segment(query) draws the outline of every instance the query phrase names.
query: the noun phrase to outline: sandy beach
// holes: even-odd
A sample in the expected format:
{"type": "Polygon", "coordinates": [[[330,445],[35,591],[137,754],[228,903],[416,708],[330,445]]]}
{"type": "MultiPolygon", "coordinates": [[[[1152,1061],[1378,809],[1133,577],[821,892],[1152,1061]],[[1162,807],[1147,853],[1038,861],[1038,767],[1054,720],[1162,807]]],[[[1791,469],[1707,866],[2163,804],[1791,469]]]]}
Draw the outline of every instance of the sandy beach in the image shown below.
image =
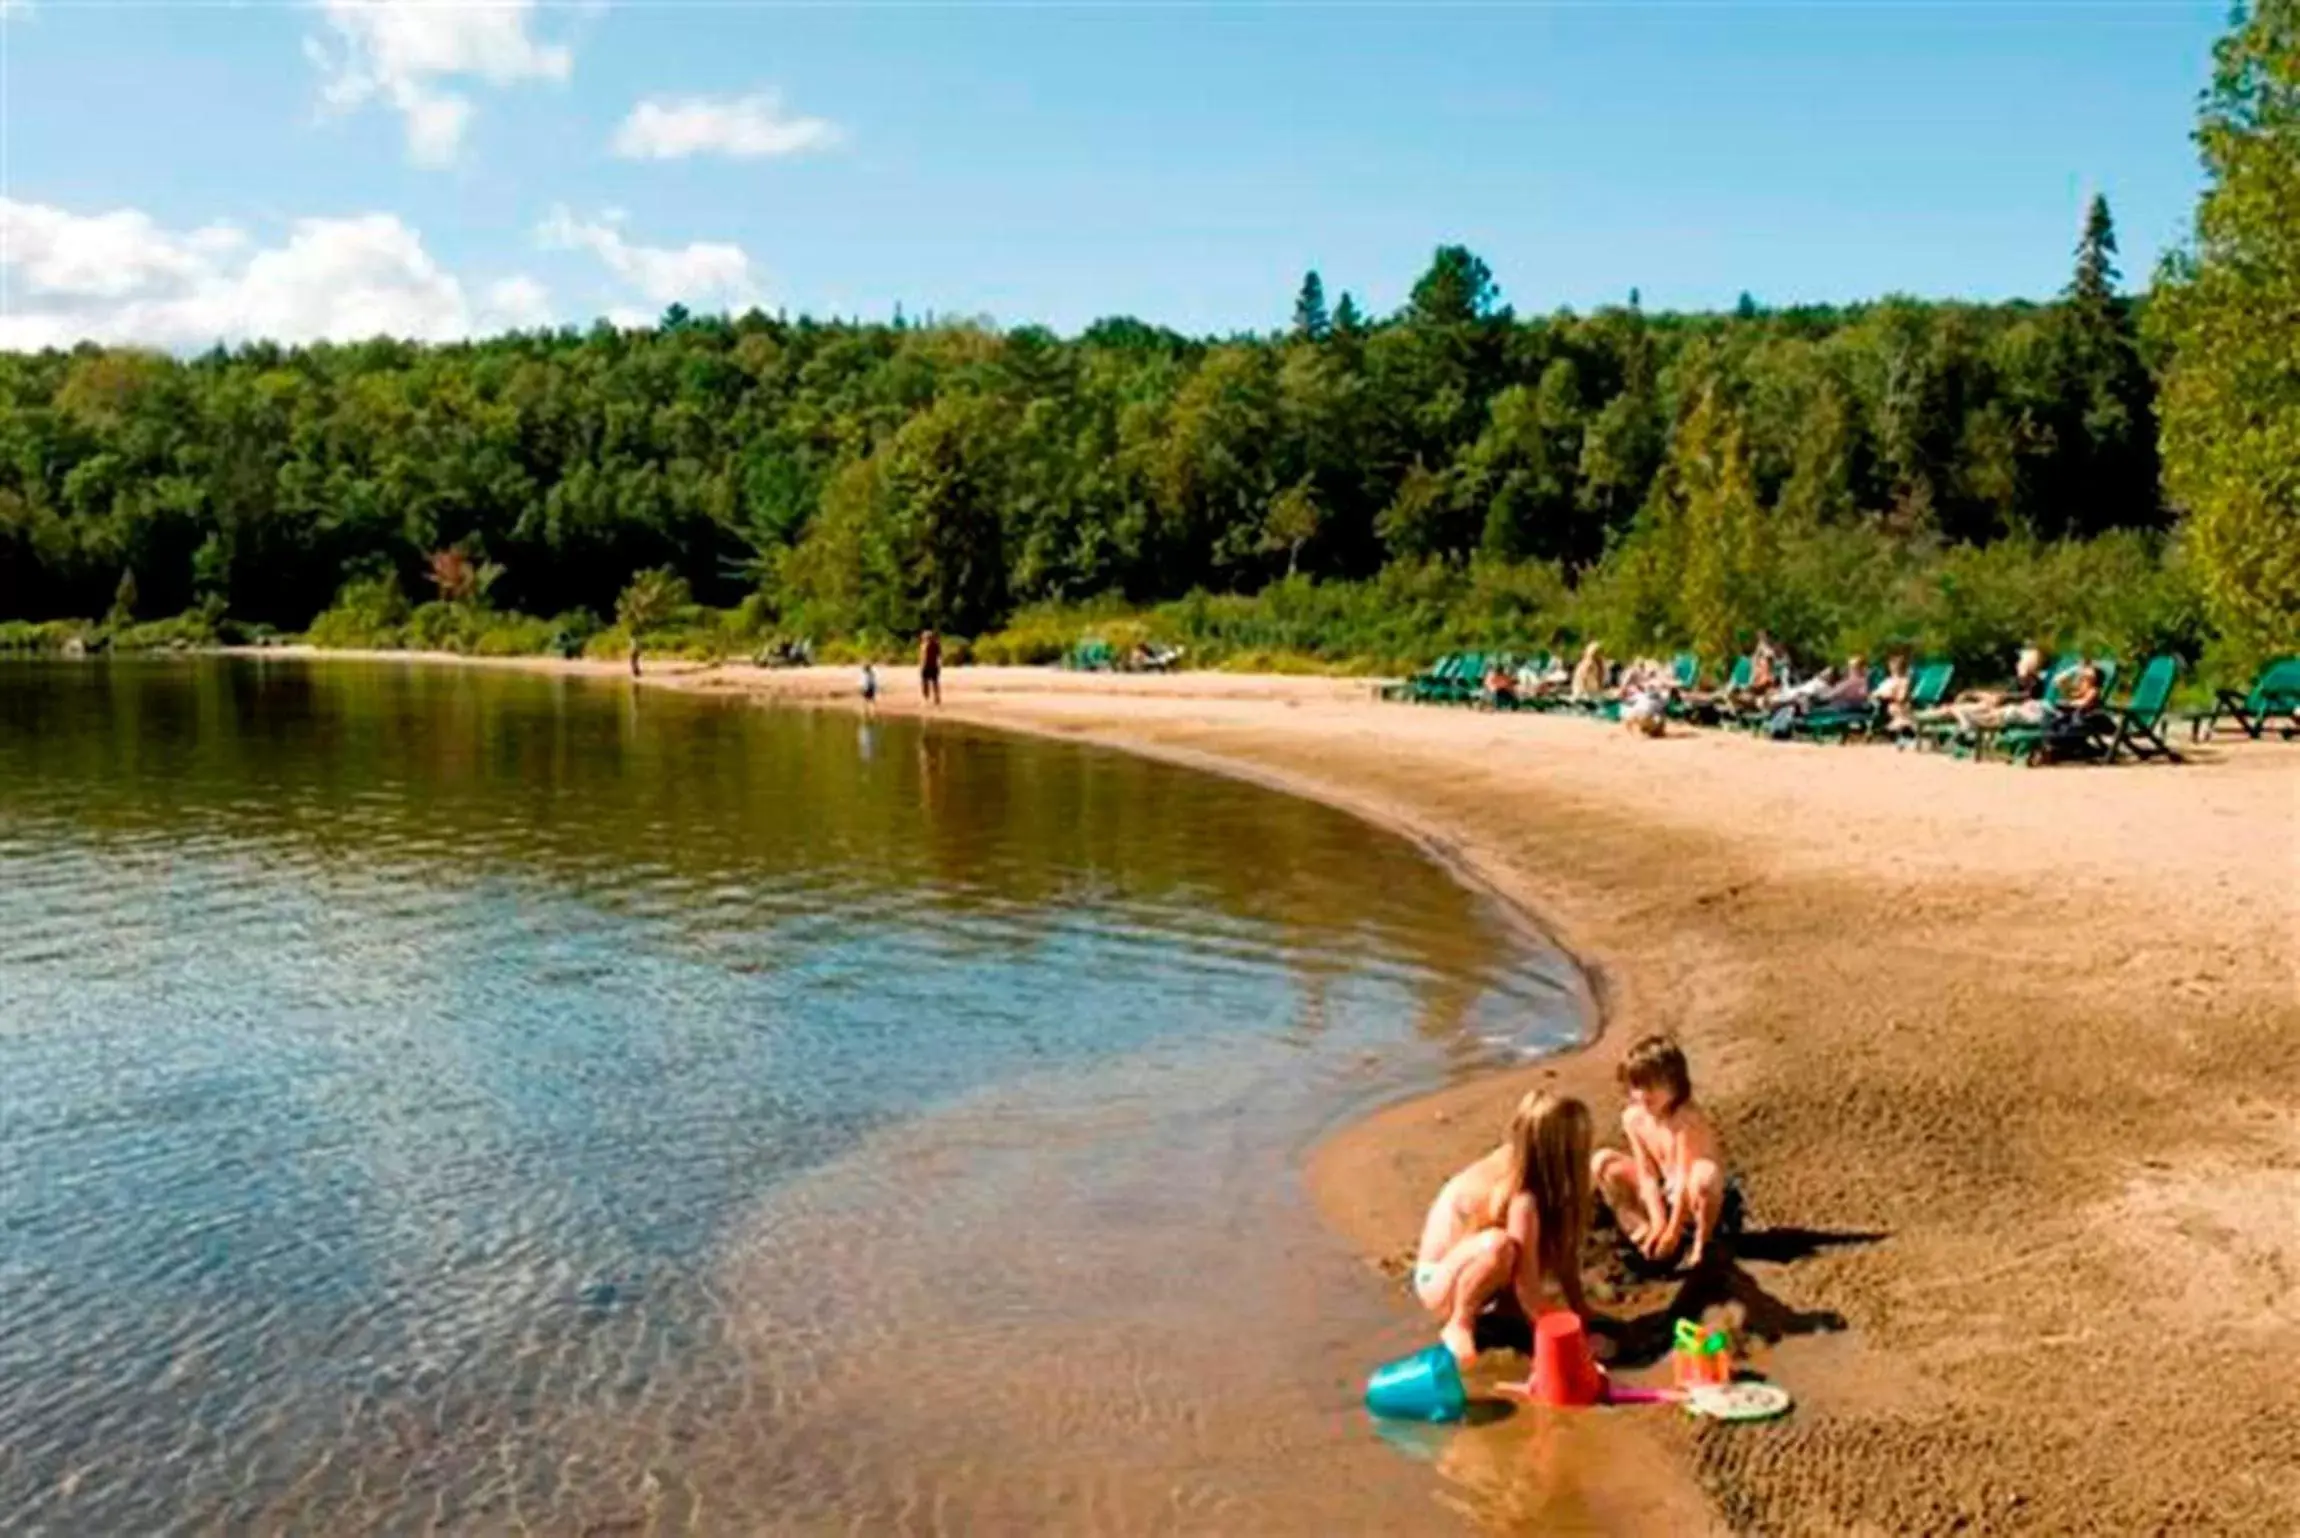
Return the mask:
{"type": "MultiPolygon", "coordinates": [[[[1782,745],[1693,730],[1646,742],[1591,721],[1378,704],[1367,681],[1202,675],[1122,677],[958,668],[945,675],[946,717],[1108,744],[1272,782],[1401,830],[1521,905],[1580,960],[1597,988],[1603,1029],[1585,1050],[1385,1110],[1314,1151],[1309,1176],[1321,1209],[1407,1310],[1393,1271],[1437,1182],[1494,1138],[1514,1097],[1538,1081],[1570,1086],[1613,1125],[1615,1055],[1648,1029],[1677,1033],[1748,1190],[1753,1235],[1722,1293],[1679,1301],[1730,1312],[1800,1407],[1772,1427],[1701,1429],[1653,1415],[1611,1450],[1642,1482],[1696,1489],[1719,1527],[1763,1531],[2300,1531],[2300,993],[2300,744],[2207,744],[2187,767],[2022,770],[1869,747],[1782,745]]],[[[854,708],[853,672],[649,665],[649,684],[854,708]]],[[[1510,1469],[1497,1454],[1486,1474],[1472,1516],[1507,1524],[1510,1469]]],[[[1686,1508],[1658,1492],[1605,1525],[1679,1527],[1686,1508]]],[[[881,711],[916,709],[911,676],[890,670],[881,711]]],[[[1646,1293],[1613,1304],[1649,1327],[1667,1296],[1646,1293]]],[[[503,665],[614,675],[618,666],[520,661],[503,665]]]]}

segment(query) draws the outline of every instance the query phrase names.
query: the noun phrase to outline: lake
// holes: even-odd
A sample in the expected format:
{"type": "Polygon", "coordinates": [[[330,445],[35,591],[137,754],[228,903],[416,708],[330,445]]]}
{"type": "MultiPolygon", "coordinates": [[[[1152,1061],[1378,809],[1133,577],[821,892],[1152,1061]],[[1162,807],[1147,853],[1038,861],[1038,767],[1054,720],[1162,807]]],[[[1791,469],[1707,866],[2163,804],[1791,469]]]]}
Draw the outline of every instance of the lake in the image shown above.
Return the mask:
{"type": "Polygon", "coordinates": [[[416,665],[206,659],[0,664],[0,1519],[7,1532],[724,1531],[1323,1528],[1429,1517],[1429,1470],[1371,1436],[1353,1403],[1365,1367],[1420,1337],[1392,1294],[1316,1223],[1297,1172],[1310,1142],[1369,1105],[1575,1037],[1588,1005],[1569,963],[1504,909],[1399,839],[1314,802],[1107,751],[926,724],[754,707],[595,681],[416,665]]]}

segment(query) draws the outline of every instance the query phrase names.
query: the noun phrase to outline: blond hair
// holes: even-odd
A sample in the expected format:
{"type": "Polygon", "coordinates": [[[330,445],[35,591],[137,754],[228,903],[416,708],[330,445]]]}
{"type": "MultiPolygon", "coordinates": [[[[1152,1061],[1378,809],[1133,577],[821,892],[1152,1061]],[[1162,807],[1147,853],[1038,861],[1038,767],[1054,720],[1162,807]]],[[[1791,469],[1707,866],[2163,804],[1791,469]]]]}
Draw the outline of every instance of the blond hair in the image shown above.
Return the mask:
{"type": "Polygon", "coordinates": [[[1504,1222],[1509,1204],[1521,1192],[1529,1198],[1535,1215],[1539,1268],[1556,1277],[1568,1300],[1578,1310],[1581,1306],[1580,1255],[1590,1216],[1592,1121],[1588,1108],[1580,1099],[1536,1090],[1523,1097],[1513,1113],[1507,1134],[1504,1178],[1496,1184],[1491,1221],[1504,1222]]]}

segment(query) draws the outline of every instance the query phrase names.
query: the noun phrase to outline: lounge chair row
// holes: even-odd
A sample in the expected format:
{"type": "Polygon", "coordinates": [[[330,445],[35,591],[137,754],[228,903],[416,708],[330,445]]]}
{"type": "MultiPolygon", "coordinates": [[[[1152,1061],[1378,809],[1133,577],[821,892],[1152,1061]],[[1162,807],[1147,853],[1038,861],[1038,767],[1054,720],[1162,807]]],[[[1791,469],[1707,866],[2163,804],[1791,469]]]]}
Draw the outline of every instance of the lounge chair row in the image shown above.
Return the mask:
{"type": "MultiPolygon", "coordinates": [[[[2054,698],[2058,679],[2079,660],[2069,653],[2054,661],[2044,721],[1987,726],[1950,719],[1924,722],[1897,735],[1902,742],[1973,758],[1999,756],[2025,765],[2068,760],[2181,759],[2164,736],[2180,662],[2170,654],[2149,658],[2122,703],[2111,703],[2119,668],[2114,658],[2095,659],[2101,704],[2089,711],[2068,711],[2054,698]]],[[[1682,698],[1671,705],[1671,715],[1750,730],[1772,727],[1778,735],[1837,742],[1891,735],[1883,707],[1815,708],[1789,714],[1735,701],[1750,676],[1750,658],[1737,660],[1724,690],[1715,696],[1682,698]]],[[[2219,690],[2210,713],[2190,719],[2192,741],[2209,736],[2226,720],[2256,741],[2273,730],[2285,740],[2300,738],[2300,657],[2285,657],[2264,667],[2250,691],[2219,690]]],[[[1538,673],[1550,668],[1549,654],[1455,653],[1382,692],[1382,698],[1463,705],[1487,700],[1484,677],[1495,664],[1515,674],[1521,663],[1538,673]]],[[[1502,708],[1576,712],[1615,718],[1621,709],[1618,699],[1574,700],[1556,693],[1520,698],[1513,694],[1490,702],[1502,708]]],[[[1945,660],[1920,664],[1911,680],[1910,709],[1921,715],[1946,703],[1954,666],[1945,660]]],[[[1692,691],[1700,673],[1697,656],[1680,652],[1672,666],[1680,691],[1692,691]]],[[[1872,691],[1885,674],[1879,667],[1871,672],[1872,691]]]]}

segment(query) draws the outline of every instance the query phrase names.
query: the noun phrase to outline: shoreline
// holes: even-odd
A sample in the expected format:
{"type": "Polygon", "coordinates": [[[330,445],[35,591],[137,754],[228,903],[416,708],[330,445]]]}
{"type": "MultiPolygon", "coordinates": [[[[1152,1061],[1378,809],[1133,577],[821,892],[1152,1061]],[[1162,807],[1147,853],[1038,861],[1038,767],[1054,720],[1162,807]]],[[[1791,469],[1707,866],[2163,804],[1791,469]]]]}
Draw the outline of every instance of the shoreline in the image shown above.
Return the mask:
{"type": "MultiPolygon", "coordinates": [[[[1770,744],[1689,731],[1649,744],[1585,721],[1374,704],[1367,681],[1212,674],[1117,677],[964,667],[946,672],[943,718],[1133,751],[1311,796],[1403,835],[1531,920],[1584,971],[1597,1007],[1591,1037],[1570,1051],[1383,1108],[1308,1150],[1306,1185],[1322,1217],[1372,1264],[1395,1259],[1439,1178],[1484,1146],[1523,1086],[1548,1081],[1583,1095],[1612,1127],[1611,1063],[1633,1035],[1663,1027],[1683,1038],[1772,1249],[1748,1256],[1731,1298],[1801,1408],[1778,1427],[1694,1431],[1675,1418],[1634,1419],[1641,1479],[1683,1477],[1722,1525],[1771,1531],[2182,1527],[2283,1533],[2300,1524],[2300,1388],[2284,1365],[2300,1347],[2300,958],[2300,752],[2249,743],[2208,750],[2193,766],[2024,771],[1869,749],[1770,744]]],[[[856,711],[852,672],[660,663],[646,685],[856,711]]],[[[613,679],[622,664],[268,648],[251,655],[472,665],[613,679]]],[[[891,669],[884,714],[921,714],[891,669]]],[[[1491,1485],[1524,1479],[1497,1453],[1491,1485]]]]}

